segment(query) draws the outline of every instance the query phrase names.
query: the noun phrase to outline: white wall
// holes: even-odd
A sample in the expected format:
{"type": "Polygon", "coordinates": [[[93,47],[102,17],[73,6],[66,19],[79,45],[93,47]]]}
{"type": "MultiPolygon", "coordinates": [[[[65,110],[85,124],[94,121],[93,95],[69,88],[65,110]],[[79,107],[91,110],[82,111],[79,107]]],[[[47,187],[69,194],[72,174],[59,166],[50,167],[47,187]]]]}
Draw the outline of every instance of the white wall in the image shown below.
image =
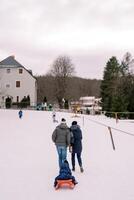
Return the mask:
{"type": "Polygon", "coordinates": [[[17,100],[17,96],[19,96],[19,101],[20,101],[24,98],[22,97],[29,95],[30,97],[31,105],[36,104],[37,100],[37,92],[36,79],[24,68],[21,69],[23,69],[23,73],[21,74],[19,74],[19,70],[20,68],[17,68],[13,67],[15,68],[11,68],[10,67],[11,71],[10,73],[7,73],[7,68],[0,68],[0,96],[4,96],[9,95],[13,97],[13,100],[11,101],[16,102],[17,100]],[[20,87],[17,88],[16,85],[16,81],[20,81],[20,87]],[[11,86],[7,88],[6,85],[8,84],[11,86]]]}

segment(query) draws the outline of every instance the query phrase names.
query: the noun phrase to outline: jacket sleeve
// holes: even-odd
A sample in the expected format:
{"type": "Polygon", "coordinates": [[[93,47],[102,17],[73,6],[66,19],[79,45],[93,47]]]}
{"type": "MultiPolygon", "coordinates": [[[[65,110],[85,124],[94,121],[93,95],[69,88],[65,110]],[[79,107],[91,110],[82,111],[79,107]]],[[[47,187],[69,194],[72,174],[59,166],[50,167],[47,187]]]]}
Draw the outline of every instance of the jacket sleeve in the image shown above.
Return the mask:
{"type": "Polygon", "coordinates": [[[71,136],[70,143],[71,145],[74,144],[74,139],[73,134],[74,133],[70,132],[70,138],[71,136]]]}
{"type": "Polygon", "coordinates": [[[58,129],[55,129],[52,135],[52,141],[55,143],[56,142],[57,130],[58,129]]]}
{"type": "Polygon", "coordinates": [[[79,129],[80,131],[80,138],[82,141],[82,133],[81,129],[79,129]]]}
{"type": "Polygon", "coordinates": [[[67,146],[69,146],[71,142],[71,133],[69,129],[67,131],[67,146]]]}

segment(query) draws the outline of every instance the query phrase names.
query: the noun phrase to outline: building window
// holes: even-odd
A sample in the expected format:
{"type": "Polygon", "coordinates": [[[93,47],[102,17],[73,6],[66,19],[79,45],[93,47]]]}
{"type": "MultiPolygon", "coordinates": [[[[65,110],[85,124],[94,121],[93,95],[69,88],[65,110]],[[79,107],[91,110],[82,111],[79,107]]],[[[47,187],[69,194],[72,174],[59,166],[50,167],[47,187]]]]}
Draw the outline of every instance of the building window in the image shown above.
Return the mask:
{"type": "Polygon", "coordinates": [[[19,96],[17,96],[17,100],[16,98],[17,104],[19,101],[19,96]]]}
{"type": "Polygon", "coordinates": [[[6,88],[10,88],[10,84],[6,84],[6,88]]]}
{"type": "Polygon", "coordinates": [[[16,87],[20,87],[20,81],[16,81],[16,87]]]}
{"type": "Polygon", "coordinates": [[[22,74],[23,73],[23,69],[19,69],[19,74],[22,74]]]}
{"type": "Polygon", "coordinates": [[[10,73],[11,71],[12,70],[8,68],[6,71],[8,72],[6,73],[10,73]]]}

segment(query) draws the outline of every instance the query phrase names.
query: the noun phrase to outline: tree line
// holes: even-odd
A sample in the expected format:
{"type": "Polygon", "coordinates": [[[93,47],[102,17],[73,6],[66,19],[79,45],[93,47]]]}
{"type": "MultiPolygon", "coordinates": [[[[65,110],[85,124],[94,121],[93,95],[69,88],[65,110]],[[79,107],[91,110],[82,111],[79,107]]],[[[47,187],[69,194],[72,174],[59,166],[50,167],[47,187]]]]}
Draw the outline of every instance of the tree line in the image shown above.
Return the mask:
{"type": "Polygon", "coordinates": [[[114,56],[111,57],[106,64],[105,68],[104,66],[103,80],[91,79],[87,79],[75,76],[75,68],[70,58],[66,56],[59,56],[53,63],[49,71],[46,75],[37,76],[38,90],[38,102],[44,102],[44,97],[50,103],[59,105],[61,109],[63,104],[62,100],[64,99],[66,103],[73,101],[78,101],[80,97],[85,96],[90,96],[101,97],[102,106],[102,110],[105,111],[107,116],[114,116],[114,113],[118,113],[118,117],[125,117],[134,118],[134,74],[134,60],[128,51],[124,56],[121,62],[114,56]]]}
{"type": "Polygon", "coordinates": [[[38,102],[43,102],[45,97],[46,98],[48,102],[54,104],[54,103],[58,104],[61,109],[62,107],[62,102],[63,98],[68,102],[75,101],[79,100],[80,97],[85,96],[92,96],[99,97],[100,95],[100,88],[101,80],[93,79],[88,79],[77,77],[75,75],[75,68],[71,60],[68,56],[59,56],[53,63],[49,71],[46,75],[39,76],[35,77],[37,78],[38,92],[38,102]]]}
{"type": "Polygon", "coordinates": [[[133,76],[134,70],[134,60],[129,52],[127,52],[124,56],[121,62],[119,62],[117,58],[113,56],[108,61],[105,67],[103,77],[100,88],[101,90],[102,106],[102,110],[107,111],[107,116],[113,116],[113,112],[119,112],[118,115],[120,117],[125,117],[134,118],[134,113],[128,113],[127,115],[127,112],[134,112],[134,74],[133,76]]]}

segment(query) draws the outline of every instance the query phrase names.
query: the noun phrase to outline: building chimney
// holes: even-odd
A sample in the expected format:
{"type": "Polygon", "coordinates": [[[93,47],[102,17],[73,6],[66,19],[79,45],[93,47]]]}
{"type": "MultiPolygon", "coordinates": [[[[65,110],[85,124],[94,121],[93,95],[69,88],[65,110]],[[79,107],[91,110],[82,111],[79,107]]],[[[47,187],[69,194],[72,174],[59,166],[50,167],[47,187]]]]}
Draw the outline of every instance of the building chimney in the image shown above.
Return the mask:
{"type": "Polygon", "coordinates": [[[12,58],[15,59],[15,55],[11,55],[12,58]]]}

